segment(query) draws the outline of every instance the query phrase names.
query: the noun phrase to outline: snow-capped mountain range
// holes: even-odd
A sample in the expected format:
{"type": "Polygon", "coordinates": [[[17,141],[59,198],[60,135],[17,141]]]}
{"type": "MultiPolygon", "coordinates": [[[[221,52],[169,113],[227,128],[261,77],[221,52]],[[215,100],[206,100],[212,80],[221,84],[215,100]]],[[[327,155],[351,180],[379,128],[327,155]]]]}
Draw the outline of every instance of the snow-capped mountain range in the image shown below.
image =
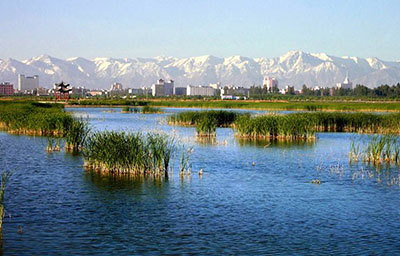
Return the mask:
{"type": "Polygon", "coordinates": [[[159,78],[175,80],[175,86],[198,85],[206,85],[219,82],[223,85],[227,84],[248,87],[254,84],[261,85],[264,75],[278,78],[280,88],[286,85],[293,85],[298,88],[305,84],[309,86],[331,86],[343,81],[347,73],[353,84],[363,84],[370,87],[374,87],[384,84],[394,84],[400,82],[400,61],[384,61],[377,58],[337,57],[321,53],[308,53],[300,51],[290,51],[280,57],[272,58],[251,58],[240,56],[221,58],[209,55],[196,57],[185,58],[165,57],[121,59],[111,58],[97,58],[90,60],[79,57],[70,58],[65,60],[45,55],[21,61],[13,59],[0,59],[0,82],[7,81],[17,85],[17,74],[24,74],[28,76],[39,75],[40,85],[48,89],[55,83],[63,80],[74,86],[84,86],[88,88],[109,88],[112,83],[119,82],[123,84],[124,88],[134,88],[151,85],[159,78]]]}

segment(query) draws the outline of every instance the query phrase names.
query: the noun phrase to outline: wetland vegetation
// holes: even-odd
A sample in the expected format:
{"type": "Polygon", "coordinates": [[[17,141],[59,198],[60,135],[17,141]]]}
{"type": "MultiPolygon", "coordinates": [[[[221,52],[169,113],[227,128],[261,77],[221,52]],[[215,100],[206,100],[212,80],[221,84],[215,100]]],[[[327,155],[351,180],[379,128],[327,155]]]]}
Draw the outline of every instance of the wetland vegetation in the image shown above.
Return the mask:
{"type": "Polygon", "coordinates": [[[179,149],[175,140],[164,134],[154,133],[149,133],[145,134],[139,133],[132,133],[109,131],[103,132],[96,132],[89,135],[85,144],[84,150],[85,166],[93,170],[97,170],[103,172],[122,174],[151,175],[168,177],[171,170],[173,170],[173,159],[179,149]]]}

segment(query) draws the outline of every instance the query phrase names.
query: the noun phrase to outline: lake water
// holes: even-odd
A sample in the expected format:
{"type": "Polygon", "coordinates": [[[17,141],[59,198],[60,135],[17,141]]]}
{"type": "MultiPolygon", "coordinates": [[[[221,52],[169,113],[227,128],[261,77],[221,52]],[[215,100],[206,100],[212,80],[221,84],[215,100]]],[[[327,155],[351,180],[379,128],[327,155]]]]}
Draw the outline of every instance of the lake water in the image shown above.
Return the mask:
{"type": "Polygon", "coordinates": [[[62,152],[45,153],[47,139],[40,137],[14,136],[0,131],[0,168],[13,171],[13,175],[7,186],[5,202],[6,214],[3,230],[3,255],[10,255],[161,255],[191,254],[224,255],[306,254],[311,255],[358,255],[362,254],[393,255],[400,253],[400,188],[398,184],[399,172],[397,168],[383,169],[378,171],[361,163],[349,165],[348,156],[351,140],[363,136],[345,133],[319,133],[316,143],[274,144],[267,147],[262,143],[248,143],[236,140],[230,128],[217,128],[217,141],[213,144],[197,142],[194,137],[195,128],[169,127],[165,121],[165,116],[183,109],[166,109],[166,114],[121,114],[121,109],[89,108],[67,109],[88,119],[93,130],[107,129],[145,132],[159,130],[172,134],[187,147],[194,147],[191,159],[193,167],[192,176],[180,178],[177,172],[167,181],[100,175],[83,169],[83,158],[62,152]],[[314,179],[320,179],[323,183],[318,185],[310,183],[314,179]],[[200,167],[205,171],[201,178],[197,173],[200,167]]]}

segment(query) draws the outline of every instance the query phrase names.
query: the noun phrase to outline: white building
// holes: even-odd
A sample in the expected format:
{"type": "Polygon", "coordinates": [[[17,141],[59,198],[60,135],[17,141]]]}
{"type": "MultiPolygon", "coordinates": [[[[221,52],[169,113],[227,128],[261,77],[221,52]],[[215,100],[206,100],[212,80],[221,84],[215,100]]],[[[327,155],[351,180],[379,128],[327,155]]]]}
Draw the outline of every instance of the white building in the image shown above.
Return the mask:
{"type": "Polygon", "coordinates": [[[278,80],[276,78],[267,76],[265,78],[264,76],[263,84],[263,88],[267,89],[268,91],[272,92],[274,87],[278,88],[278,80]]]}
{"type": "Polygon", "coordinates": [[[156,84],[153,84],[151,88],[152,90],[152,95],[155,96],[170,96],[174,94],[174,81],[172,80],[168,80],[170,81],[166,82],[162,79],[159,79],[156,84]]]}
{"type": "Polygon", "coordinates": [[[110,91],[123,91],[123,87],[121,83],[113,83],[110,88],[110,91]]]}
{"type": "Polygon", "coordinates": [[[352,89],[352,82],[349,81],[348,74],[347,74],[344,81],[341,83],[337,83],[336,85],[338,89],[352,89]]]}
{"type": "Polygon", "coordinates": [[[216,89],[213,88],[209,86],[196,86],[188,85],[186,90],[187,94],[187,96],[214,96],[215,94],[216,89]]]}
{"type": "Polygon", "coordinates": [[[22,92],[39,88],[39,76],[37,75],[32,76],[34,77],[25,77],[25,75],[19,74],[18,77],[18,90],[22,92]]]}

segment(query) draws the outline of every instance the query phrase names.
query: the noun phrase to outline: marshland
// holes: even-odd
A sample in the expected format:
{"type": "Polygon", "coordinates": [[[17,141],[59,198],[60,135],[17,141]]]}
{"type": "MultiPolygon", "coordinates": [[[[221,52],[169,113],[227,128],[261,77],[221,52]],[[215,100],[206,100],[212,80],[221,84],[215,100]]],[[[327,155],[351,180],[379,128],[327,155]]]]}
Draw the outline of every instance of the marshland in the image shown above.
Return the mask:
{"type": "MultiPolygon", "coordinates": [[[[124,114],[122,108],[104,108],[76,107],[56,111],[79,122],[67,129],[75,133],[56,132],[52,138],[61,140],[61,151],[47,152],[48,136],[28,136],[18,133],[0,132],[0,168],[14,171],[8,182],[4,201],[5,217],[3,223],[3,254],[43,254],[51,252],[65,254],[140,254],[151,251],[157,254],[191,253],[202,254],[266,254],[270,253],[299,254],[335,254],[338,249],[347,254],[364,254],[372,250],[380,254],[398,254],[397,238],[400,228],[395,221],[400,215],[398,195],[400,191],[399,167],[396,161],[398,125],[398,114],[310,112],[275,111],[216,109],[211,112],[201,109],[161,108],[164,113],[144,114],[133,111],[124,114]],[[211,143],[201,143],[195,135],[202,124],[203,130],[213,135],[211,143]],[[271,134],[286,136],[310,136],[311,140],[268,140],[271,134]],[[380,166],[364,160],[365,152],[380,152],[380,166]],[[78,154],[69,154],[65,145],[67,140],[78,145],[78,154]],[[379,151],[381,142],[389,146],[391,163],[386,165],[387,146],[379,151]],[[349,160],[350,151],[359,155],[359,161],[349,160]],[[372,133],[393,134],[389,135],[376,135],[372,133]],[[17,233],[20,226],[24,233],[17,233]]],[[[9,131],[20,130],[29,122],[22,120],[9,131]]],[[[30,124],[29,129],[39,129],[37,124],[30,124]]],[[[63,126],[54,126],[61,131],[63,126]]]]}

